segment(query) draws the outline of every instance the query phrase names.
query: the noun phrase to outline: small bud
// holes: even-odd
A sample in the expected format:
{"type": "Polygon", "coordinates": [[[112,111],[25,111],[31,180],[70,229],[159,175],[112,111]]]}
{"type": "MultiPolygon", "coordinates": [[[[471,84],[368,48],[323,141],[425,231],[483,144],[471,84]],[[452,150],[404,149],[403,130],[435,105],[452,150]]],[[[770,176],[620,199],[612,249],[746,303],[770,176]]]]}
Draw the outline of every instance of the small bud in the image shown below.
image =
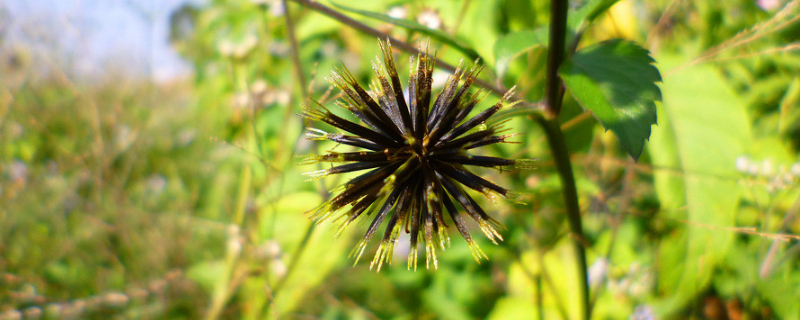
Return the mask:
{"type": "Polygon", "coordinates": [[[800,163],[796,163],[792,165],[790,169],[791,174],[795,176],[796,177],[800,178],[800,163]]]}
{"type": "Polygon", "coordinates": [[[282,278],[286,275],[287,271],[288,270],[286,265],[284,264],[282,260],[276,260],[271,263],[271,268],[274,275],[278,278],[282,278]]]}
{"type": "Polygon", "coordinates": [[[596,287],[600,285],[606,279],[609,265],[609,261],[604,258],[599,258],[589,267],[588,274],[588,280],[591,287],[596,287]]]}
{"type": "Polygon", "coordinates": [[[232,105],[234,109],[246,109],[250,107],[251,103],[251,97],[249,93],[245,92],[240,92],[235,94],[231,100],[231,105],[232,105]]]}
{"type": "Polygon", "coordinates": [[[266,252],[269,256],[269,257],[273,259],[278,258],[281,254],[282,253],[280,245],[277,241],[274,240],[270,240],[265,243],[266,252]]]}
{"type": "Polygon", "coordinates": [[[417,17],[417,22],[431,29],[437,30],[442,27],[442,20],[438,13],[434,10],[426,9],[420,13],[417,17]]]}
{"type": "Polygon", "coordinates": [[[240,235],[240,231],[241,229],[238,225],[234,224],[229,224],[226,228],[226,233],[227,231],[228,238],[232,238],[237,237],[240,235]]]}
{"type": "Polygon", "coordinates": [[[252,94],[257,95],[262,95],[266,93],[268,88],[268,86],[267,82],[262,79],[259,79],[252,84],[251,89],[252,94]]]}
{"type": "Polygon", "coordinates": [[[388,16],[397,19],[406,19],[408,14],[407,10],[402,6],[393,6],[395,7],[391,7],[387,13],[388,16]]]}
{"type": "Polygon", "coordinates": [[[227,252],[232,256],[238,256],[241,252],[242,248],[242,244],[239,238],[237,236],[236,238],[232,238],[228,239],[227,244],[227,252]]]}
{"type": "Polygon", "coordinates": [[[736,160],[735,164],[738,171],[742,173],[747,173],[747,172],[749,165],[749,159],[745,156],[738,156],[736,160]]]}
{"type": "Polygon", "coordinates": [[[103,297],[103,301],[106,306],[115,307],[123,307],[128,304],[129,300],[128,296],[122,293],[116,292],[112,292],[110,293],[106,293],[103,297]]]}
{"type": "Polygon", "coordinates": [[[226,57],[230,57],[234,55],[235,46],[231,41],[227,40],[222,40],[218,46],[218,50],[221,55],[226,57]]]}

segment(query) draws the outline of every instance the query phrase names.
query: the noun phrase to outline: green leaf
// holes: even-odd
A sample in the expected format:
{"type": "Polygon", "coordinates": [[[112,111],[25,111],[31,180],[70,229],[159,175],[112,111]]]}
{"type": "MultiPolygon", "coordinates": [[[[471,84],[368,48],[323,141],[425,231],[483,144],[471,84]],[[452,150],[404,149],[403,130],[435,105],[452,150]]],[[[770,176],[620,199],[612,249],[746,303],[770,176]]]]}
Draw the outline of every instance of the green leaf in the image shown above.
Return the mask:
{"type": "MultiPolygon", "coordinates": [[[[723,229],[734,226],[736,210],[743,190],[737,181],[740,176],[735,168],[736,158],[744,153],[751,142],[750,127],[745,105],[733,90],[725,85],[725,80],[711,67],[701,65],[686,68],[669,74],[663,83],[664,101],[658,128],[653,133],[649,150],[654,168],[662,168],[654,171],[655,188],[662,210],[659,214],[665,219],[676,222],[678,228],[666,236],[659,245],[658,260],[658,292],[668,298],[656,308],[668,318],[683,309],[700,292],[707,286],[717,266],[722,262],[734,239],[734,233],[723,229]]],[[[668,59],[660,58],[663,67],[668,59]]]]}
{"type": "MultiPolygon", "coordinates": [[[[534,305],[530,303],[531,299],[522,298],[520,297],[509,296],[498,299],[488,319],[492,320],[499,319],[522,319],[530,317],[532,315],[537,314],[538,310],[534,305]]],[[[527,279],[523,279],[522,281],[531,282],[527,279]]]]}
{"type": "Polygon", "coordinates": [[[656,124],[656,110],[655,101],[661,101],[661,92],[655,83],[661,81],[661,76],[647,50],[629,41],[617,39],[599,43],[579,51],[564,63],[559,70],[567,89],[583,108],[593,112],[596,117],[607,130],[611,130],[620,140],[622,147],[636,160],[641,154],[645,140],[649,138],[652,124],[656,124]]]}
{"type": "Polygon", "coordinates": [[[500,38],[495,42],[494,46],[495,64],[497,73],[501,79],[507,70],[510,61],[518,57],[524,53],[536,47],[546,47],[548,43],[548,31],[546,27],[541,27],[534,30],[526,30],[508,34],[500,38]]]}
{"type": "MultiPolygon", "coordinates": [[[[317,228],[311,233],[305,248],[280,292],[274,299],[275,307],[279,318],[284,318],[294,310],[303,304],[308,292],[323,282],[330,272],[339,264],[343,263],[347,265],[352,264],[352,260],[346,260],[348,251],[352,249],[353,244],[346,240],[355,233],[360,232],[357,228],[349,228],[343,232],[339,241],[333,241],[337,230],[322,226],[317,228]]],[[[291,262],[291,255],[297,253],[297,249],[301,244],[309,225],[313,223],[307,216],[299,213],[310,209],[321,201],[319,194],[307,192],[298,192],[281,197],[274,205],[274,211],[270,214],[262,214],[261,229],[266,230],[272,228],[278,232],[277,240],[283,252],[287,252],[290,256],[280,260],[288,267],[291,262]]],[[[264,294],[263,286],[257,288],[259,294],[264,294]]],[[[265,202],[261,205],[267,207],[273,204],[265,202]]],[[[272,201],[266,198],[262,201],[272,201]]]]}
{"type": "Polygon", "coordinates": [[[789,297],[796,297],[800,296],[800,276],[797,272],[791,273],[787,272],[786,276],[776,277],[766,280],[756,281],[756,289],[769,303],[773,307],[777,317],[784,319],[796,319],[800,318],[800,304],[797,303],[797,300],[789,297]]]}
{"type": "Polygon", "coordinates": [[[355,9],[332,2],[334,6],[345,11],[386,22],[412,31],[419,32],[447,45],[451,46],[466,55],[472,60],[479,59],[482,61],[486,61],[473,49],[469,47],[461,41],[450,35],[439,30],[431,29],[415,21],[403,19],[397,19],[384,14],[363,10],[355,9]]]}
{"type": "Polygon", "coordinates": [[[580,281],[577,276],[577,264],[574,259],[574,249],[569,241],[561,241],[544,253],[537,250],[524,251],[520,254],[517,262],[512,263],[509,268],[505,284],[506,296],[498,300],[490,314],[485,318],[490,320],[503,319],[527,319],[540,312],[544,315],[544,319],[578,319],[581,310],[579,304],[573,303],[575,294],[571,290],[579,285],[580,281]],[[541,310],[529,302],[534,301],[536,295],[540,295],[542,299],[541,310]],[[541,276],[542,288],[547,288],[541,291],[533,285],[536,276],[541,276]],[[553,287],[549,286],[547,282],[558,284],[553,287]],[[528,303],[516,304],[521,301],[528,301],[528,303]],[[523,314],[527,316],[517,316],[523,314]],[[547,275],[543,276],[546,271],[547,275]]]}
{"type": "Polygon", "coordinates": [[[620,0],[594,0],[590,1],[580,8],[575,13],[570,15],[569,18],[573,23],[570,24],[576,26],[583,24],[587,24],[592,22],[599,16],[619,1],[620,0]]]}

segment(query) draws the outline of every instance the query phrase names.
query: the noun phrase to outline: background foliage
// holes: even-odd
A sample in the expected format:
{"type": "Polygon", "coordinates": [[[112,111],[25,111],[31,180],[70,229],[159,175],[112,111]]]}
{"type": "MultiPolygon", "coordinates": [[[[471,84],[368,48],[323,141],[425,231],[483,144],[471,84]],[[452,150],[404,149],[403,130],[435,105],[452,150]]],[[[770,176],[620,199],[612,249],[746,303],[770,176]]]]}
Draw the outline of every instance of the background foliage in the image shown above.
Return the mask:
{"type": "MultiPolygon", "coordinates": [[[[380,52],[375,38],[294,3],[284,8],[279,1],[218,1],[185,6],[172,14],[171,44],[193,65],[194,77],[161,84],[112,70],[95,82],[78,82],[56,65],[44,70],[28,49],[0,41],[0,318],[28,317],[107,318],[110,314],[133,318],[487,319],[576,318],[574,265],[558,180],[542,132],[522,108],[506,113],[520,143],[492,148],[488,153],[505,157],[540,159],[537,170],[505,173],[482,171],[483,177],[529,195],[527,206],[503,202],[484,205],[508,228],[499,246],[475,237],[491,260],[477,265],[464,242],[454,238],[453,246],[440,255],[438,271],[408,271],[401,251],[392,266],[376,273],[346,257],[364,230],[355,226],[335,240],[330,224],[315,228],[303,213],[320,203],[340,180],[305,181],[301,173],[317,168],[297,165],[297,156],[335,147],[302,140],[305,123],[296,113],[309,96],[330,103],[326,75],[341,62],[365,85],[372,78],[370,61],[380,52]],[[286,13],[292,20],[299,48],[297,64],[292,61],[286,13]]],[[[616,136],[568,96],[560,119],[572,152],[585,228],[595,318],[800,319],[799,179],[800,115],[800,1],[628,1],[611,5],[615,1],[574,2],[572,16],[596,17],[579,44],[580,49],[614,37],[630,40],[651,51],[663,78],[657,123],[637,162],[630,157],[616,136]]],[[[452,64],[478,55],[486,66],[481,79],[503,87],[515,86],[529,103],[543,99],[548,10],[546,1],[356,1],[335,8],[366,24],[412,44],[429,37],[439,59],[452,64]],[[391,19],[411,20],[401,26],[391,19]]],[[[435,87],[443,85],[448,72],[437,69],[435,87]]],[[[409,54],[397,52],[401,71],[409,54]]]]}

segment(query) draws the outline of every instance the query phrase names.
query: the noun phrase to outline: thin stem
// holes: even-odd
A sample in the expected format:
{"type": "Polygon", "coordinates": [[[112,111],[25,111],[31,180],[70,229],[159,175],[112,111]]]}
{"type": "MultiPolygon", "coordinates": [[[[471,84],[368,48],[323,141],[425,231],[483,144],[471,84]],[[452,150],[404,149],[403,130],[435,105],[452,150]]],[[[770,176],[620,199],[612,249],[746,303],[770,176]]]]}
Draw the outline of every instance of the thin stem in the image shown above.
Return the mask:
{"type": "Polygon", "coordinates": [[[303,72],[301,61],[299,57],[299,47],[295,33],[294,24],[290,15],[287,0],[281,0],[284,8],[284,13],[287,30],[287,34],[290,41],[291,49],[291,55],[297,80],[300,87],[304,99],[308,99],[308,90],[305,76],[303,72]]]}
{"type": "Polygon", "coordinates": [[[560,112],[564,90],[558,72],[560,66],[564,59],[567,31],[568,0],[550,0],[550,7],[551,18],[546,77],[545,117],[537,115],[533,116],[541,125],[545,132],[561,182],[563,195],[567,212],[567,219],[571,230],[578,268],[580,288],[580,300],[583,307],[582,318],[586,320],[590,319],[591,310],[585,248],[583,244],[584,239],[577,190],[569,152],[564,136],[557,118],[560,112]]]}
{"type": "Polygon", "coordinates": [[[462,2],[462,4],[461,9],[460,9],[458,17],[454,26],[452,30],[451,31],[451,36],[455,36],[464,19],[467,10],[472,1],[470,0],[466,0],[462,2]]]}
{"type": "Polygon", "coordinates": [[[568,0],[551,0],[550,5],[550,12],[551,16],[549,37],[548,56],[546,75],[546,105],[545,107],[548,117],[553,118],[557,117],[560,112],[561,106],[562,89],[561,80],[558,74],[558,70],[564,58],[565,46],[567,31],[568,0]]]}
{"type": "Polygon", "coordinates": [[[586,255],[584,244],[584,239],[577,190],[569,153],[564,136],[557,119],[547,119],[538,115],[534,117],[540,124],[544,130],[553,156],[557,171],[561,181],[563,195],[567,211],[567,218],[570,228],[578,266],[581,302],[583,306],[583,319],[587,320],[590,319],[591,309],[589,298],[589,290],[586,255]]]}
{"type": "Polygon", "coordinates": [[[543,300],[542,275],[540,274],[535,277],[535,284],[536,288],[535,295],[535,301],[537,308],[537,314],[539,320],[544,320],[543,300]]]}
{"type": "MultiPolygon", "coordinates": [[[[421,54],[419,49],[410,44],[395,38],[376,29],[372,28],[320,3],[310,0],[291,0],[297,3],[314,10],[353,28],[376,37],[389,40],[394,48],[397,48],[415,55],[421,54]]],[[[491,84],[477,78],[474,83],[479,86],[492,92],[500,96],[504,95],[506,91],[497,86],[491,84]]],[[[440,60],[436,60],[436,66],[451,72],[455,72],[456,67],[440,60]]]]}

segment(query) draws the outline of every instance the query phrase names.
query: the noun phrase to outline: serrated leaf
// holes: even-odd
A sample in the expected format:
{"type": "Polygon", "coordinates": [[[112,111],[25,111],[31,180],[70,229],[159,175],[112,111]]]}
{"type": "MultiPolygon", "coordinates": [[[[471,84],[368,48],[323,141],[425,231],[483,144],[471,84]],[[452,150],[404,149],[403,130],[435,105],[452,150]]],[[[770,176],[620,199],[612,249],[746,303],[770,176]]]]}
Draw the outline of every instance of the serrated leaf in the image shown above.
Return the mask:
{"type": "Polygon", "coordinates": [[[562,65],[559,71],[567,89],[583,108],[592,112],[606,129],[611,131],[620,139],[621,147],[635,159],[641,154],[645,140],[649,139],[652,124],[656,124],[656,110],[655,101],[661,101],[661,93],[656,83],[662,80],[657,68],[653,65],[654,61],[647,50],[629,41],[616,39],[602,42],[578,51],[562,65]]]}
{"type": "Polygon", "coordinates": [[[473,49],[454,37],[446,33],[439,30],[431,29],[415,21],[403,19],[397,19],[384,14],[352,8],[332,2],[334,6],[345,11],[353,13],[370,18],[393,24],[395,25],[412,31],[419,32],[447,45],[451,46],[466,55],[472,60],[479,59],[482,61],[486,61],[473,49]]]}
{"type": "Polygon", "coordinates": [[[494,45],[494,53],[496,61],[495,68],[500,78],[502,78],[506,71],[510,62],[511,61],[524,53],[536,47],[546,47],[548,43],[549,35],[546,27],[541,27],[534,30],[526,30],[508,34],[498,39],[494,45]]]}

